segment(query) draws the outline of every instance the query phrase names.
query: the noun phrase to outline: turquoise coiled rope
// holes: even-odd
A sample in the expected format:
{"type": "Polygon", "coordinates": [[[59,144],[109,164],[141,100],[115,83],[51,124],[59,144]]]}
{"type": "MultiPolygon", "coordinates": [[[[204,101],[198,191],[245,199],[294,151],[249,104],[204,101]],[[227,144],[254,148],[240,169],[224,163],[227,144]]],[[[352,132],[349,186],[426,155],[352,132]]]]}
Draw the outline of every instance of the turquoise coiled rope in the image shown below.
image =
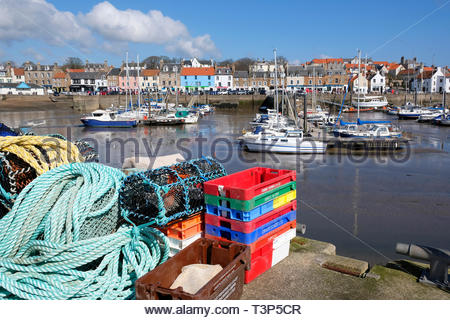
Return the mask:
{"type": "Polygon", "coordinates": [[[152,228],[131,226],[120,219],[118,200],[118,192],[125,175],[119,170],[95,163],[74,163],[61,166],[42,174],[26,187],[18,196],[11,211],[0,222],[0,299],[125,299],[134,297],[134,281],[167,259],[169,247],[165,236],[159,231],[152,228]],[[102,225],[109,228],[106,233],[102,225]]]}

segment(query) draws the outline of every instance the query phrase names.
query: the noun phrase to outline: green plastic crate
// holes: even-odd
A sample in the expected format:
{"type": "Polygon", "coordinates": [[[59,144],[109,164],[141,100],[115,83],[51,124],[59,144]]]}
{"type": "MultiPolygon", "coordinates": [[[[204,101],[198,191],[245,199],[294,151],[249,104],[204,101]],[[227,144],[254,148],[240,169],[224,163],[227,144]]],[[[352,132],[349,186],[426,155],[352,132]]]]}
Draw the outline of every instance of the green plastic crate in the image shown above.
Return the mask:
{"type": "Polygon", "coordinates": [[[257,196],[250,200],[238,200],[225,197],[204,194],[206,204],[225,207],[232,209],[243,211],[250,211],[256,207],[273,200],[278,197],[296,189],[296,181],[294,181],[257,196]]]}

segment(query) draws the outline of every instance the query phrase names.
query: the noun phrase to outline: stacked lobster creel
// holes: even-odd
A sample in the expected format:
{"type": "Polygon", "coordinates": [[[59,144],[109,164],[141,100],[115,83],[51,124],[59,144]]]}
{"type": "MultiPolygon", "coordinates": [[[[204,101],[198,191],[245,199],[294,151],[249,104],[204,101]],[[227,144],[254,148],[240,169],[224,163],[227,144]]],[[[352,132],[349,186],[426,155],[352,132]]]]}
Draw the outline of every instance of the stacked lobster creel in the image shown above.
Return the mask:
{"type": "Polygon", "coordinates": [[[9,128],[4,125],[0,124],[2,136],[0,138],[0,218],[7,214],[12,207],[17,195],[32,181],[38,176],[45,172],[62,164],[74,162],[98,162],[98,156],[94,149],[87,143],[82,141],[78,141],[73,144],[67,141],[65,137],[58,135],[44,136],[22,135],[9,128]]]}
{"type": "Polygon", "coordinates": [[[225,175],[226,171],[221,164],[211,157],[205,157],[197,159],[178,163],[172,166],[160,168],[130,175],[125,180],[120,191],[120,202],[122,207],[126,212],[127,217],[138,225],[145,224],[159,226],[164,226],[174,220],[194,214],[205,209],[205,207],[202,183],[225,175]]]}
{"type": "Polygon", "coordinates": [[[203,183],[226,174],[222,165],[212,158],[201,158],[194,160],[182,162],[169,167],[165,167],[135,174],[127,177],[121,188],[120,195],[121,204],[126,216],[137,225],[154,225],[167,236],[170,258],[202,236],[204,232],[204,211],[205,207],[203,191],[203,183]]]}

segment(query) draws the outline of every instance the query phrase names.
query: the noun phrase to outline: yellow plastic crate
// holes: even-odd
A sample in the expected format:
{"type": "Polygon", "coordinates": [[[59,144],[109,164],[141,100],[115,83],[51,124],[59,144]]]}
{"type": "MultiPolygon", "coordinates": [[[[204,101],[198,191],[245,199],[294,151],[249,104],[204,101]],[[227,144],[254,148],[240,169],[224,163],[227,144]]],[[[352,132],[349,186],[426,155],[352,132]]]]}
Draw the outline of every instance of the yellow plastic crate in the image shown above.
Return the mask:
{"type": "Polygon", "coordinates": [[[293,190],[289,192],[274,199],[273,204],[273,208],[275,209],[289,203],[290,202],[296,199],[296,190],[293,190]]]}

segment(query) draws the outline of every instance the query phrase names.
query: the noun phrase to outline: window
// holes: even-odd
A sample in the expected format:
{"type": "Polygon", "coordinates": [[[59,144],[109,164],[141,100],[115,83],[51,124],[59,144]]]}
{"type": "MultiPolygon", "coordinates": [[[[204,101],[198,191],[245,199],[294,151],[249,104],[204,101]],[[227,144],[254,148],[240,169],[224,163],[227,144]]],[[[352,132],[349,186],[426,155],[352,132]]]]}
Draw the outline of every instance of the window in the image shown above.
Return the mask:
{"type": "Polygon", "coordinates": [[[262,82],[260,81],[258,81],[258,86],[261,86],[262,82]]]}
{"type": "Polygon", "coordinates": [[[319,85],[323,83],[322,82],[320,79],[318,82],[319,85]]]}
{"type": "Polygon", "coordinates": [[[95,80],[94,79],[90,79],[90,84],[95,84],[95,80]]]}
{"type": "Polygon", "coordinates": [[[38,76],[36,72],[34,75],[35,75],[35,78],[39,77],[38,76]]]}
{"type": "Polygon", "coordinates": [[[222,87],[222,83],[220,81],[218,84],[219,87],[222,87]]]}
{"type": "Polygon", "coordinates": [[[231,80],[231,76],[228,76],[228,80],[231,80]]]}
{"type": "Polygon", "coordinates": [[[339,82],[337,77],[335,80],[336,85],[338,82],[339,82]]]}
{"type": "Polygon", "coordinates": [[[380,82],[383,83],[384,81],[384,79],[380,79],[380,82]]]}
{"type": "Polygon", "coordinates": [[[274,84],[274,80],[270,80],[270,84],[273,85],[274,84]]]}
{"type": "Polygon", "coordinates": [[[297,86],[299,84],[299,80],[297,80],[297,86]]]}
{"type": "Polygon", "coordinates": [[[164,81],[166,80],[162,81],[162,85],[165,86],[166,85],[166,81],[164,81]]]}
{"type": "Polygon", "coordinates": [[[184,76],[185,81],[187,78],[187,76],[184,76]]]}
{"type": "Polygon", "coordinates": [[[267,81],[264,81],[264,86],[267,86],[267,81]]]}
{"type": "Polygon", "coordinates": [[[312,80],[309,80],[309,84],[311,85],[312,84],[312,80]]]}
{"type": "Polygon", "coordinates": [[[208,80],[211,80],[211,76],[208,76],[208,80]]]}
{"type": "Polygon", "coordinates": [[[50,73],[47,73],[47,77],[50,78],[50,73]]]}
{"type": "Polygon", "coordinates": [[[195,80],[197,80],[197,76],[195,76],[195,80]]]}
{"type": "Polygon", "coordinates": [[[231,82],[228,82],[228,87],[231,87],[231,82]]]}
{"type": "Polygon", "coordinates": [[[256,84],[255,80],[254,82],[253,80],[252,85],[255,86],[256,84]]]}
{"type": "Polygon", "coordinates": [[[294,83],[294,81],[292,80],[290,80],[290,84],[293,85],[294,83]]]}
{"type": "Polygon", "coordinates": [[[144,81],[147,81],[148,79],[148,77],[144,76],[144,81]]]}

